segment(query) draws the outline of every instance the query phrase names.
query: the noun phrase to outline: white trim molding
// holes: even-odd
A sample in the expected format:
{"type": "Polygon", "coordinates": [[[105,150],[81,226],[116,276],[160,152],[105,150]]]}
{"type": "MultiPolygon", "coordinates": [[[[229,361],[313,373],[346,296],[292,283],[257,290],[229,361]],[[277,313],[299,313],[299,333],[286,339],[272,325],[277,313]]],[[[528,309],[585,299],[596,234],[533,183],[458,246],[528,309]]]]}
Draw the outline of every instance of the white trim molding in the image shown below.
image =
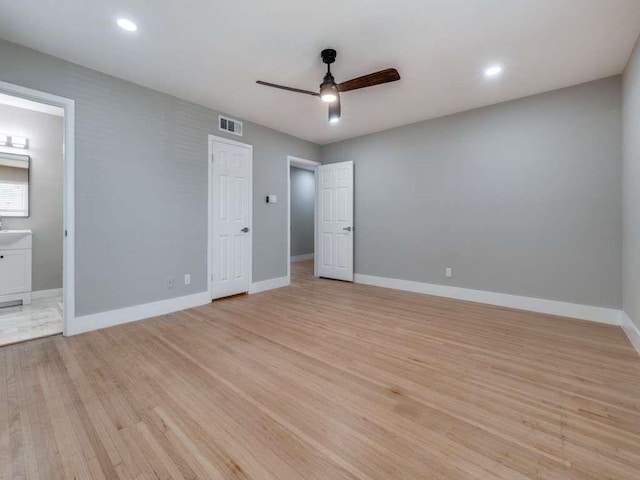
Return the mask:
{"type": "MultiPolygon", "coordinates": [[[[210,293],[207,291],[199,293],[125,308],[77,317],[73,327],[69,330],[68,335],[74,335],[109,327],[164,315],[178,311],[193,308],[211,303],[210,293]]],[[[249,293],[257,293],[290,285],[290,277],[281,277],[251,284],[249,293]]]]}
{"type": "Polygon", "coordinates": [[[290,262],[293,263],[306,261],[315,259],[314,258],[314,253],[309,253],[311,254],[305,254],[301,255],[293,256],[290,258],[290,262]]]}
{"type": "Polygon", "coordinates": [[[317,161],[309,160],[303,158],[292,156],[288,156],[289,167],[292,167],[304,169],[312,171],[316,171],[315,170],[317,166],[321,165],[321,163],[317,161]]]}
{"type": "Polygon", "coordinates": [[[109,327],[167,314],[207,304],[211,302],[208,291],[196,294],[188,295],[130,307],[77,317],[72,328],[66,333],[69,335],[74,335],[109,327]]]}
{"type": "Polygon", "coordinates": [[[61,297],[63,293],[63,288],[57,288],[59,289],[54,289],[35,291],[31,293],[32,300],[50,298],[61,297]]]}
{"type": "Polygon", "coordinates": [[[285,287],[290,285],[290,276],[285,276],[283,277],[275,278],[257,282],[252,283],[250,288],[249,293],[252,294],[258,293],[274,289],[285,287]]]}
{"type": "Polygon", "coordinates": [[[433,284],[359,274],[355,274],[355,282],[370,285],[462,300],[542,313],[574,318],[620,326],[620,310],[616,309],[578,304],[493,292],[469,289],[458,287],[433,284]]]}
{"type": "Polygon", "coordinates": [[[637,327],[626,313],[627,312],[621,311],[621,323],[624,330],[631,343],[640,355],[640,329],[637,327]]]}

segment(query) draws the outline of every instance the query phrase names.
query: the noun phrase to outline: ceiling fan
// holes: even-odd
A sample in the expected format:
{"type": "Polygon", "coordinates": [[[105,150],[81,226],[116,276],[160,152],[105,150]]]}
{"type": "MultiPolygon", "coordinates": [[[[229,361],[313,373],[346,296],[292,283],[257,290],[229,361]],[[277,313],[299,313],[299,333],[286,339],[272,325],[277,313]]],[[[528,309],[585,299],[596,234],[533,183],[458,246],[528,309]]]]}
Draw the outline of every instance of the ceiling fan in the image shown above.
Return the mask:
{"type": "Polygon", "coordinates": [[[329,122],[335,122],[339,121],[341,112],[340,101],[340,93],[373,86],[400,80],[400,76],[398,72],[395,68],[389,68],[384,70],[359,77],[337,84],[335,81],[330,69],[330,65],[335,62],[337,52],[333,49],[326,49],[321,52],[321,56],[323,63],[327,64],[327,72],[320,86],[319,93],[311,91],[290,87],[284,86],[262,81],[257,81],[258,84],[304,94],[320,97],[322,101],[329,103],[329,122]]]}

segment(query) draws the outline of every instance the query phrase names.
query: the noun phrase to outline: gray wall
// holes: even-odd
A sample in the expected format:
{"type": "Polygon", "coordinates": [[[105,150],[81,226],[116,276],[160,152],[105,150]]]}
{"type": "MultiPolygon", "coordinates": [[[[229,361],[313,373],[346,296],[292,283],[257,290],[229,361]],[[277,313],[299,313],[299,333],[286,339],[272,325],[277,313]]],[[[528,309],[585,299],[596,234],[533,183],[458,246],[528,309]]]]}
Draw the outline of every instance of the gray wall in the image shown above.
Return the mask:
{"type": "MultiPolygon", "coordinates": [[[[207,291],[207,134],[227,136],[216,128],[218,112],[0,40],[0,80],[48,92],[76,100],[76,315],[83,315],[207,291]],[[181,280],[186,273],[192,274],[192,284],[186,287],[181,280]],[[167,277],[174,277],[175,287],[167,290],[167,277]]],[[[287,217],[286,204],[267,205],[264,201],[266,194],[276,194],[286,199],[287,181],[285,174],[287,155],[318,160],[319,146],[245,121],[245,136],[240,138],[230,134],[229,138],[252,144],[254,148],[254,249],[253,281],[285,276],[287,272],[287,217]]]]}
{"type": "Polygon", "coordinates": [[[623,251],[624,264],[623,271],[624,295],[624,310],[637,327],[640,328],[640,41],[639,39],[623,76],[624,116],[623,194],[624,228],[623,251]]]}
{"type": "Polygon", "coordinates": [[[621,80],[620,76],[394,129],[322,147],[322,163],[351,160],[355,162],[355,269],[358,273],[615,308],[621,307],[622,210],[621,201],[621,80]],[[444,269],[453,266],[453,279],[444,278],[444,269]]]}
{"type": "Polygon", "coordinates": [[[33,231],[32,272],[32,291],[62,288],[63,228],[62,206],[63,196],[63,119],[57,116],[4,105],[0,105],[0,132],[26,136],[29,141],[29,150],[4,149],[11,153],[28,154],[31,158],[29,173],[29,218],[3,217],[3,229],[29,229],[33,231]]]}
{"type": "Polygon", "coordinates": [[[296,168],[290,168],[291,208],[291,255],[294,256],[314,253],[314,221],[315,185],[315,176],[312,171],[296,168]]]}

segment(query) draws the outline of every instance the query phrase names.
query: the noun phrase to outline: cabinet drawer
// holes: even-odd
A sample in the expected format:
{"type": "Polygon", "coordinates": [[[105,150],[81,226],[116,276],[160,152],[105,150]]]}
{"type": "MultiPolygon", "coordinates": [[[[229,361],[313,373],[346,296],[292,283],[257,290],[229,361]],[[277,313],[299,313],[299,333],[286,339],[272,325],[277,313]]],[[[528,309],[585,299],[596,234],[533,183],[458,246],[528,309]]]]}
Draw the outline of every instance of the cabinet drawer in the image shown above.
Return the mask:
{"type": "Polygon", "coordinates": [[[28,292],[31,291],[31,250],[0,250],[0,295],[4,295],[28,292]]]}

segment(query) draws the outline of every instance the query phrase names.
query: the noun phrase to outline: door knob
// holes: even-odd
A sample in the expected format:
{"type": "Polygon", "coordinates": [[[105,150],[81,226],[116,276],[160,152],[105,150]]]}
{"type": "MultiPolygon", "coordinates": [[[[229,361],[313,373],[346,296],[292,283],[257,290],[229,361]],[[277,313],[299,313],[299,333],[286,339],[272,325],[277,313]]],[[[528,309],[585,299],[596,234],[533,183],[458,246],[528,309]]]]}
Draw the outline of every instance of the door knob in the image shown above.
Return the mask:
{"type": "Polygon", "coordinates": [[[346,231],[350,232],[352,231],[352,227],[344,227],[343,230],[346,231]]]}
{"type": "Polygon", "coordinates": [[[245,228],[241,229],[241,232],[246,233],[247,233],[251,230],[247,227],[243,227],[245,228]]]}

